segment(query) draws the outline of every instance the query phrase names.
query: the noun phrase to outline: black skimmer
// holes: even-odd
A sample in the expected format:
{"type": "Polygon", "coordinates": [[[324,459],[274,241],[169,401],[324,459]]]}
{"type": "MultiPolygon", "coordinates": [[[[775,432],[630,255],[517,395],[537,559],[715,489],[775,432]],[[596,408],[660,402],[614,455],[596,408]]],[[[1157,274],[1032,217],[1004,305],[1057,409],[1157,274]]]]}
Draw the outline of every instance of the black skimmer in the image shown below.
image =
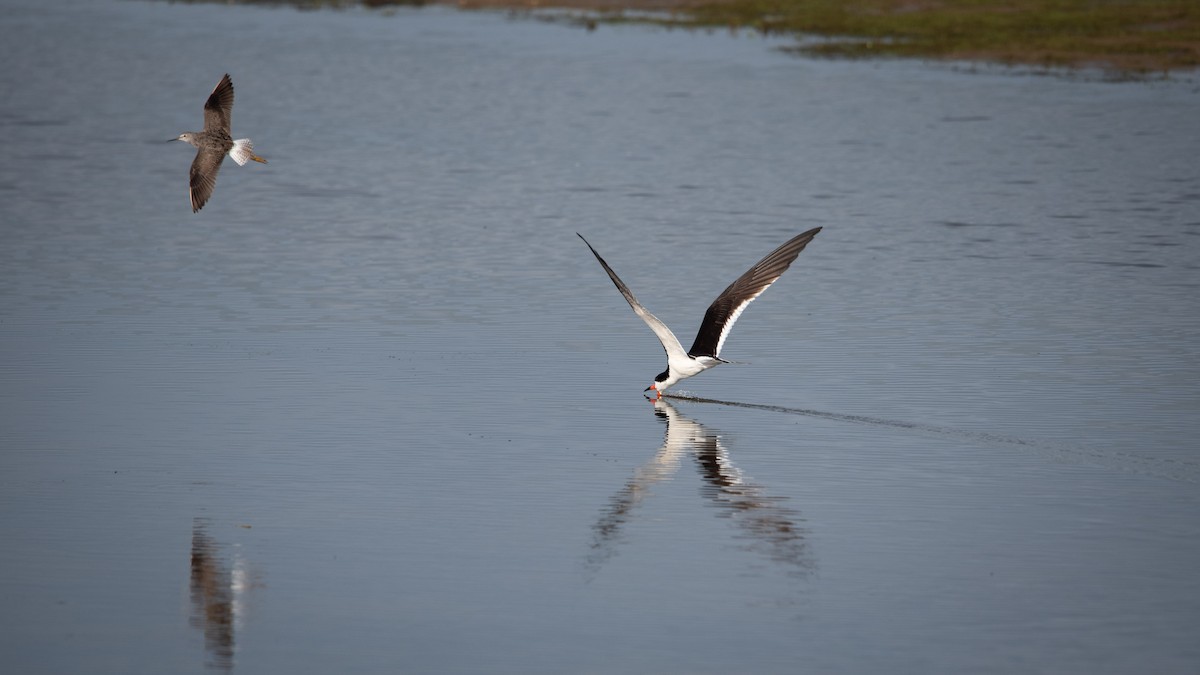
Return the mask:
{"type": "Polygon", "coordinates": [[[731,329],[748,304],[758,297],[786,271],[799,254],[822,228],[818,226],[791,239],[767,255],[726,288],[710,305],[701,324],[691,349],[685,352],[680,342],[667,326],[640,304],[628,288],[594,248],[580,235],[634,311],[654,332],[665,350],[669,366],[643,391],[655,391],[654,400],[658,399],[661,393],[681,380],[696,375],[725,361],[720,358],[720,352],[731,329]]]}
{"type": "Polygon", "coordinates": [[[231,113],[234,100],[234,89],[229,75],[225,74],[208,98],[204,106],[204,130],[199,132],[186,132],[171,140],[187,142],[197,148],[197,153],[191,166],[189,194],[193,212],[199,211],[205,204],[214,190],[217,174],[225,156],[229,155],[238,165],[244,165],[251,160],[266,164],[267,160],[254,154],[251,140],[247,138],[234,140],[231,135],[231,113]]]}

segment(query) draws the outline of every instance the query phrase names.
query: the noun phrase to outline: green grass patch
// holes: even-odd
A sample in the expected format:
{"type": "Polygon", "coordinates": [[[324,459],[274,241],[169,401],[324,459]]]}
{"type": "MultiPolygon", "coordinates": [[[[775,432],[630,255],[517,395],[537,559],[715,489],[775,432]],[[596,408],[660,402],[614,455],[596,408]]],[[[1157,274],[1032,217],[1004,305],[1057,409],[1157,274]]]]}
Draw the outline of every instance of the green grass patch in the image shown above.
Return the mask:
{"type": "Polygon", "coordinates": [[[929,57],[1054,66],[1095,66],[1134,74],[1200,67],[1200,0],[937,0],[715,0],[691,9],[680,22],[701,26],[726,26],[775,33],[781,32],[822,36],[826,39],[802,41],[796,49],[809,54],[844,57],[929,57]]]}

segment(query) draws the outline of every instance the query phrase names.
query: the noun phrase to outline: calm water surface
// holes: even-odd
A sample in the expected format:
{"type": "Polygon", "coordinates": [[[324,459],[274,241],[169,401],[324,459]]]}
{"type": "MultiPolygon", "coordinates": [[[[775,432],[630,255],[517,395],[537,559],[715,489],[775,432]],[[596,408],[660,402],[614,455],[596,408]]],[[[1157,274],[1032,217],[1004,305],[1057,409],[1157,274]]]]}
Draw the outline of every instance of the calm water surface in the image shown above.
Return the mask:
{"type": "Polygon", "coordinates": [[[0,667],[15,673],[363,672],[534,673],[1195,673],[1200,663],[1200,100],[1195,82],[1112,83],[977,72],[917,63],[825,62],[791,58],[760,38],[604,27],[596,31],[452,10],[319,11],[101,0],[7,0],[0,15],[0,233],[0,667]],[[679,393],[723,403],[676,399],[653,407],[638,394],[663,367],[661,350],[574,234],[583,232],[641,298],[686,341],[715,293],[775,245],[818,224],[825,228],[788,274],[745,313],[722,355],[738,361],[683,383],[679,393]],[[233,125],[271,164],[223,168],[212,202],[193,216],[185,189],[192,148],[162,141],[200,125],[203,99],[226,71],[238,87],[233,125]]]}

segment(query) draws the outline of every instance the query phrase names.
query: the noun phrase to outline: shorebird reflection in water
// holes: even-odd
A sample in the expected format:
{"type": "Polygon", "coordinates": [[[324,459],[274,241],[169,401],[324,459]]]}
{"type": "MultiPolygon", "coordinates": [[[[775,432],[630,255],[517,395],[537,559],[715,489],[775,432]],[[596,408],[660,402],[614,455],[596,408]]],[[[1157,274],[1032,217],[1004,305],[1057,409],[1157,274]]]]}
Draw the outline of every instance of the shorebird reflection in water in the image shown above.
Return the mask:
{"type": "Polygon", "coordinates": [[[206,203],[214,190],[217,174],[225,156],[229,155],[239,165],[244,165],[251,160],[266,164],[267,160],[254,154],[251,140],[247,138],[233,140],[231,129],[231,113],[234,100],[234,91],[230,76],[226,73],[209,96],[204,106],[204,130],[197,132],[186,132],[171,140],[187,142],[196,147],[197,152],[190,169],[189,193],[193,212],[199,211],[206,203]]]}
{"type": "Polygon", "coordinates": [[[745,533],[746,548],[758,552],[784,567],[789,575],[806,576],[815,566],[808,547],[802,518],[798,512],[783,505],[785,498],[768,496],[762,487],[747,481],[731,460],[720,435],[680,413],[663,398],[653,401],[655,414],[666,423],[663,445],[652,459],[637,470],[622,490],[616,494],[594,527],[595,535],[588,561],[596,568],[616,554],[616,546],[622,526],[631,520],[631,513],[650,492],[651,486],[671,478],[678,469],[683,457],[690,454],[696,462],[703,480],[702,493],[745,533]]]}
{"type": "Polygon", "coordinates": [[[192,609],[191,626],[203,630],[206,648],[210,655],[210,667],[229,671],[234,667],[235,637],[244,612],[245,594],[252,585],[245,561],[236,556],[231,567],[220,556],[220,545],[208,535],[205,519],[196,519],[193,525],[190,590],[192,609]]]}

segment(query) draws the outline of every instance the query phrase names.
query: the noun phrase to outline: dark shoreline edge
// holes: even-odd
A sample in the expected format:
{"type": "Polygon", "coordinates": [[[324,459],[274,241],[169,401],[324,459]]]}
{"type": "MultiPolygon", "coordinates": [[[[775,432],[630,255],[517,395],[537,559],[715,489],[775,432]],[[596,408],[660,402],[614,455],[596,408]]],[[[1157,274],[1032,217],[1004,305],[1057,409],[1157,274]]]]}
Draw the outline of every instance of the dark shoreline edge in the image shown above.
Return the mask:
{"type": "Polygon", "coordinates": [[[934,0],[170,0],[174,1],[279,6],[309,9],[365,7],[375,9],[439,5],[474,11],[501,11],[580,26],[590,30],[602,24],[642,24],[684,29],[749,31],[765,35],[794,37],[795,44],[782,49],[802,56],[853,59],[903,58],[958,62],[971,66],[996,65],[1026,72],[1071,74],[1092,72],[1110,80],[1137,80],[1193,74],[1200,68],[1200,2],[1191,0],[934,0]]]}

